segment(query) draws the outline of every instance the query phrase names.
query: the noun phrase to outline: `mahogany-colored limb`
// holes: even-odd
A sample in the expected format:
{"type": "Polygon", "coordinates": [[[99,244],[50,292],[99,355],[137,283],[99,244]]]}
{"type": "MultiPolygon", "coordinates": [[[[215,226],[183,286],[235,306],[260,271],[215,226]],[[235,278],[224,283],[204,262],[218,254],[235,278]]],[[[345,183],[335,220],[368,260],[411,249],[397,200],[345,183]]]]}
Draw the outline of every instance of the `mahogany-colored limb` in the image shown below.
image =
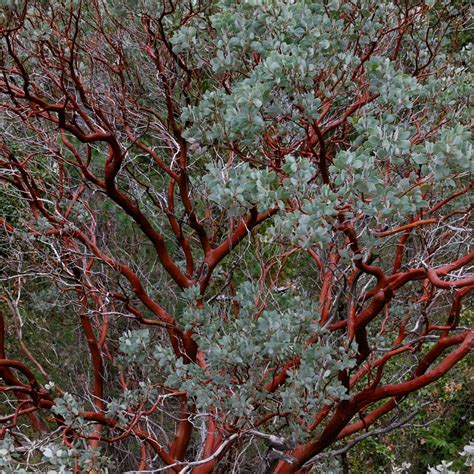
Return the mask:
{"type": "MultiPolygon", "coordinates": [[[[178,462],[165,450],[161,444],[148,433],[137,428],[132,428],[131,433],[148,444],[159,457],[168,465],[173,465],[178,462]]],[[[128,428],[121,425],[118,421],[98,412],[92,411],[83,411],[77,415],[88,421],[99,423],[104,426],[107,426],[122,431],[126,431],[128,428]]],[[[40,404],[40,408],[51,409],[54,405],[54,400],[41,399],[40,404]]],[[[56,420],[59,424],[64,425],[64,420],[58,419],[56,420]]],[[[175,472],[179,472],[179,465],[172,468],[175,472]]]]}
{"type": "MultiPolygon", "coordinates": [[[[212,417],[210,417],[208,425],[207,434],[202,457],[205,459],[211,456],[216,450],[219,446],[223,439],[223,438],[216,425],[212,417]]],[[[194,474],[208,474],[212,472],[219,458],[215,458],[205,464],[200,465],[195,467],[192,472],[194,474]]]]}
{"type": "Polygon", "coordinates": [[[226,257],[234,247],[238,245],[248,234],[255,227],[275,214],[278,210],[277,208],[271,209],[264,213],[258,213],[254,207],[246,219],[242,218],[237,227],[219,246],[211,250],[205,260],[205,271],[200,278],[200,283],[201,293],[203,293],[207,287],[214,269],[222,259],[226,257]]]}
{"type": "MultiPolygon", "coordinates": [[[[105,409],[104,394],[104,367],[101,350],[99,347],[91,322],[87,314],[83,311],[80,315],[81,324],[86,338],[91,358],[93,375],[94,380],[92,393],[93,397],[93,402],[97,410],[102,413],[105,409]]],[[[100,443],[96,440],[92,440],[91,444],[91,448],[98,448],[100,443]]],[[[85,294],[80,295],[80,299],[85,307],[87,304],[85,294]]],[[[96,426],[95,432],[100,435],[100,426],[96,426]]]]}
{"type": "Polygon", "coordinates": [[[377,237],[385,237],[397,234],[398,233],[413,229],[413,228],[426,225],[437,223],[439,219],[431,218],[430,219],[418,220],[402,226],[396,228],[381,232],[376,232],[373,234],[377,237]]]}
{"type": "MultiPolygon", "coordinates": [[[[29,397],[24,393],[23,389],[27,389],[29,393],[38,388],[36,380],[34,376],[25,365],[20,363],[22,368],[26,368],[28,376],[27,377],[31,384],[32,380],[34,383],[34,387],[29,387],[21,382],[14,374],[12,370],[11,370],[14,366],[8,363],[10,359],[6,358],[5,349],[5,326],[3,314],[0,310],[0,376],[8,386],[15,387],[19,387],[12,390],[20,403],[30,400],[29,397]]],[[[35,414],[34,409],[26,413],[33,429],[39,432],[47,432],[48,428],[45,422],[35,414]]]]}
{"type": "MultiPolygon", "coordinates": [[[[463,339],[459,347],[447,355],[435,368],[412,379],[404,382],[363,390],[350,399],[341,402],[320,436],[315,440],[295,448],[290,454],[297,459],[296,463],[291,465],[284,461],[280,462],[274,472],[278,474],[286,474],[295,473],[306,462],[335,441],[344,428],[355,414],[364,407],[386,398],[402,396],[417,390],[437,380],[441,377],[460,360],[468,354],[474,347],[474,334],[470,332],[462,335],[463,339]]],[[[443,347],[442,351],[448,346],[454,344],[453,339],[449,343],[442,341],[438,343],[443,347]]],[[[428,359],[432,362],[436,358],[433,353],[428,359]]]]}
{"type": "Polygon", "coordinates": [[[179,414],[178,427],[174,439],[171,443],[169,449],[170,455],[177,460],[183,460],[192,435],[193,425],[190,420],[190,415],[188,403],[186,397],[183,397],[179,414]]]}

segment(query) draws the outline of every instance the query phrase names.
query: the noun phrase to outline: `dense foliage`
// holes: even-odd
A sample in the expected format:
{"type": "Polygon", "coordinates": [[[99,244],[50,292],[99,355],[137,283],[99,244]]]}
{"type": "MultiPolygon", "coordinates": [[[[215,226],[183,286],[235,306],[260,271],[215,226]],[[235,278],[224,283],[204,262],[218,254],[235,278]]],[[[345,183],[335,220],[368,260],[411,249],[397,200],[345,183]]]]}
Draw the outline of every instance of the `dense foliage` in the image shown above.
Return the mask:
{"type": "MultiPolygon", "coordinates": [[[[200,474],[210,472],[348,472],[350,447],[372,453],[373,470],[403,472],[408,468],[386,450],[413,454],[412,449],[387,448],[393,429],[430,443],[430,420],[440,414],[458,422],[439,426],[438,440],[451,428],[460,443],[441,447],[443,456],[456,456],[470,425],[461,407],[469,406],[465,358],[474,344],[469,296],[474,284],[470,226],[473,160],[470,124],[473,52],[467,27],[468,3],[461,1],[278,0],[58,1],[28,0],[2,3],[0,61],[0,255],[4,262],[0,275],[0,391],[0,466],[7,472],[118,472],[148,470],[200,474]],[[442,379],[455,366],[456,378],[442,379]]],[[[415,473],[440,460],[427,456],[425,465],[406,459],[415,473]]]]}

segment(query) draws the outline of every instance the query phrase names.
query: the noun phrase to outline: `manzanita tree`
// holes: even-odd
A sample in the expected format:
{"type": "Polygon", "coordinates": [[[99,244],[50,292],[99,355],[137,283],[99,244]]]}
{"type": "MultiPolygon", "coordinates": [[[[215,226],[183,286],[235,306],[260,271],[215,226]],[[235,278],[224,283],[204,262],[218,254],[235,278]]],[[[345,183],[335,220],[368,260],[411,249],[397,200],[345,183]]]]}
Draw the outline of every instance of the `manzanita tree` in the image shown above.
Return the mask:
{"type": "Polygon", "coordinates": [[[469,228],[473,160],[469,128],[472,50],[466,25],[468,2],[447,0],[175,0],[171,1],[29,0],[2,2],[0,78],[1,278],[0,372],[2,393],[0,465],[8,471],[52,469],[79,472],[146,470],[176,472],[307,472],[330,452],[344,452],[361,439],[407,424],[413,416],[413,394],[439,379],[468,354],[474,343],[466,301],[474,285],[469,228]]]}

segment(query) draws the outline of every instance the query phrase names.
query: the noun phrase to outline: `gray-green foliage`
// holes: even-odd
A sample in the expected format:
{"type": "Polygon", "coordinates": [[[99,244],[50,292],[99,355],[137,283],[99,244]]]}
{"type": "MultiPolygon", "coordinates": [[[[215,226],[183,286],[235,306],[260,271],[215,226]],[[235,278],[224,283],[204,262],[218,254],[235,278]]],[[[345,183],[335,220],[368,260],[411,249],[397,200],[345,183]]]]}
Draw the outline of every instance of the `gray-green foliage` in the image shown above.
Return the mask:
{"type": "MultiPolygon", "coordinates": [[[[68,77],[63,87],[73,90],[94,124],[107,125],[125,154],[115,183],[163,236],[168,252],[183,272],[186,265],[169,218],[173,217],[195,257],[191,286],[180,293],[159,265],[152,245],[143,239],[136,223],[88,182],[82,203],[71,198],[82,184],[81,169],[69,165],[76,159],[57,136],[58,123],[40,122],[40,107],[34,110],[42,130],[25,133],[23,122],[9,117],[3,131],[11,149],[35,153],[28,172],[41,178],[45,209],[58,214],[70,205],[69,221],[60,232],[95,229],[97,245],[134,270],[151,298],[156,298],[198,346],[196,360],[180,357],[170,343],[174,331],[135,325],[129,308],[139,304],[137,293],[109,262],[99,265],[89,249],[83,251],[94,263],[88,295],[101,295],[110,320],[112,342],[104,346],[106,368],[104,414],[126,429],[136,410],[154,409],[165,419],[163,432],[177,420],[171,394],[186,391],[192,423],[212,411],[219,427],[233,423],[235,428],[250,429],[268,413],[286,414],[262,428],[300,442],[312,435],[304,428],[323,407],[336,405],[352,396],[340,381],[341,372],[354,370],[360,347],[344,331],[329,331],[329,323],[320,323],[322,275],[309,259],[286,262],[289,252],[316,251],[324,268],[332,251],[341,257],[336,269],[331,266],[330,324],[346,318],[351,295],[358,312],[364,308],[366,291],[373,288],[375,278],[365,274],[348,290],[348,280],[357,259],[372,257],[387,274],[393,267],[387,263],[397,248],[393,240],[378,239],[381,230],[395,228],[422,216],[439,201],[469,184],[473,170],[469,98],[472,93],[472,45],[454,46],[460,4],[448,1],[426,2],[427,8],[407,2],[406,11],[392,1],[312,1],[242,0],[178,1],[160,23],[170,43],[150,41],[143,29],[149,19],[151,31],[159,31],[155,1],[98,2],[97,11],[84,1],[76,68],[96,109],[87,104],[68,77]],[[210,252],[229,241],[233,230],[255,212],[273,214],[261,228],[250,231],[245,250],[237,242],[211,276],[204,295],[200,286],[208,262],[176,186],[170,197],[169,177],[135,141],[140,140],[166,162],[172,173],[180,173],[179,154],[185,143],[177,143],[172,118],[186,141],[191,208],[213,240],[210,252]],[[361,253],[354,255],[339,224],[350,223],[356,231],[361,253]],[[58,196],[59,176],[57,161],[61,152],[64,175],[70,179],[70,197],[58,196]],[[267,389],[289,361],[295,361],[278,391],[267,389]],[[397,45],[400,22],[406,13],[414,16],[402,41],[397,45]],[[148,52],[155,42],[165,67],[159,73],[148,52]],[[126,389],[112,379],[118,373],[130,382],[126,389]],[[115,307],[106,306],[119,293],[115,307]],[[124,121],[135,138],[127,136],[124,121]],[[174,110],[167,109],[169,100],[174,101],[174,110]],[[170,98],[164,95],[171,83],[170,98]],[[281,294],[274,289],[284,283],[281,294]]],[[[48,51],[61,47],[65,24],[56,33],[42,20],[54,11],[54,6],[32,1],[29,27],[19,30],[17,50],[37,89],[51,102],[62,102],[64,93],[42,67],[40,51],[67,77],[60,58],[41,48],[50,40],[48,51]]],[[[0,195],[0,214],[24,229],[18,232],[30,252],[55,265],[54,282],[61,270],[53,224],[43,217],[35,219],[17,188],[6,197],[0,195]]],[[[398,323],[413,329],[422,309],[419,290],[409,285],[391,307],[385,334],[377,319],[367,335],[369,350],[380,357],[398,335],[398,323]]],[[[436,241],[444,228],[435,227],[431,235],[414,236],[408,247],[407,266],[441,265],[467,250],[465,230],[453,244],[436,241]]],[[[53,442],[41,447],[42,461],[67,473],[77,458],[82,468],[109,466],[101,452],[87,452],[84,443],[67,449],[53,442]]],[[[52,412],[70,427],[91,435],[94,426],[83,415],[96,400],[71,392],[55,398],[52,412]]],[[[102,179],[108,144],[92,143],[90,148],[69,136],[79,151],[91,159],[90,170],[102,179]]],[[[388,370],[381,383],[397,383],[411,371],[413,361],[408,358],[388,370]]],[[[0,466],[13,469],[16,454],[9,435],[0,443],[0,466]]],[[[55,306],[47,287],[31,305],[34,311],[47,312],[55,306]]],[[[446,206],[446,219],[463,212],[470,203],[466,194],[446,206]]],[[[432,311],[436,319],[448,300],[440,298],[432,311]]],[[[61,285],[69,290],[75,285],[70,272],[61,285]]],[[[67,248],[64,255],[74,260],[79,248],[67,248]]],[[[77,7],[77,1],[63,1],[62,7],[77,7]]],[[[10,57],[4,64],[15,69],[19,66],[10,57]]],[[[81,117],[67,117],[86,129],[81,117]]],[[[9,169],[3,179],[19,175],[9,169]]]]}
{"type": "Polygon", "coordinates": [[[276,302],[274,309],[265,310],[260,314],[256,311],[255,300],[258,296],[258,289],[248,281],[240,286],[234,300],[230,302],[217,301],[200,309],[190,300],[179,320],[185,328],[193,330],[197,344],[204,355],[200,362],[187,364],[176,358],[171,350],[164,344],[143,344],[144,330],[130,331],[122,338],[121,350],[129,363],[139,360],[141,364],[148,364],[161,375],[167,386],[177,391],[186,391],[199,410],[204,412],[211,406],[218,409],[222,416],[231,418],[236,415],[245,417],[242,427],[250,427],[258,418],[273,410],[288,410],[291,435],[296,439],[306,436],[296,421],[309,410],[315,410],[333,402],[347,398],[347,394],[337,377],[338,371],[354,367],[355,345],[346,347],[317,323],[318,311],[316,307],[297,296],[276,302]],[[269,393],[265,388],[276,374],[278,367],[295,357],[301,358],[299,366],[290,372],[288,381],[284,389],[275,393],[269,393]],[[319,344],[306,346],[307,334],[319,334],[319,344]],[[232,313],[232,304],[240,306],[237,319],[232,313]],[[264,376],[260,369],[264,367],[270,368],[264,376]]]}
{"type": "Polygon", "coordinates": [[[315,77],[322,69],[338,64],[342,58],[347,69],[354,59],[346,50],[352,32],[348,31],[341,35],[342,21],[337,19],[338,2],[330,2],[324,10],[322,2],[296,2],[292,3],[266,2],[243,2],[237,6],[232,2],[220,2],[216,8],[217,13],[209,19],[216,34],[209,38],[206,34],[200,35],[191,44],[185,39],[191,29],[199,31],[201,18],[196,20],[196,25],[177,32],[172,41],[179,52],[189,49],[191,62],[201,55],[210,41],[213,49],[210,63],[214,74],[229,72],[233,91],[229,94],[222,88],[207,91],[197,106],[184,109],[182,119],[193,123],[186,132],[187,138],[205,143],[219,143],[222,139],[235,141],[253,153],[253,145],[260,143],[266,126],[280,116],[286,117],[283,122],[274,124],[284,140],[296,134],[302,136],[303,131],[297,124],[301,119],[310,120],[318,118],[318,110],[321,100],[311,93],[315,85],[315,77]],[[252,64],[252,53],[259,56],[258,64],[252,64]]]}
{"type": "Polygon", "coordinates": [[[210,164],[208,168],[208,173],[203,176],[203,183],[208,187],[208,199],[220,208],[228,211],[230,215],[236,217],[244,215],[250,209],[256,207],[259,212],[265,212],[279,204],[283,207],[282,199],[286,196],[286,190],[279,187],[279,184],[276,173],[265,169],[261,170],[253,168],[245,162],[241,166],[230,169],[228,173],[223,169],[222,164],[210,164]]]}
{"type": "Polygon", "coordinates": [[[0,467],[5,474],[25,474],[33,472],[46,472],[49,474],[71,474],[78,468],[88,471],[92,468],[100,469],[104,472],[115,467],[113,462],[105,456],[101,455],[100,451],[92,449],[84,444],[86,443],[77,442],[71,447],[65,447],[60,443],[31,442],[31,446],[25,445],[19,450],[9,433],[0,441],[0,467]],[[30,463],[30,468],[24,470],[22,461],[24,454],[30,450],[29,456],[36,460],[30,463]],[[41,458],[35,459],[34,453],[38,448],[41,453],[41,458]]]}

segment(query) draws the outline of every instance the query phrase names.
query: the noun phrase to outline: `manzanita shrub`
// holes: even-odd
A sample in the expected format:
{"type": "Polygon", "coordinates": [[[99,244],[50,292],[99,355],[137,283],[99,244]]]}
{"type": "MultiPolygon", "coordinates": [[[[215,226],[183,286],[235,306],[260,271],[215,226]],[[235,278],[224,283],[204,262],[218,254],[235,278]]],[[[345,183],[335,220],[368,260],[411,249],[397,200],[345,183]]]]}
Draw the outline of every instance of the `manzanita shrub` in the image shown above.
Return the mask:
{"type": "Polygon", "coordinates": [[[133,0],[1,1],[0,100],[0,200],[1,276],[0,375],[1,379],[0,464],[5,472],[181,472],[304,473],[314,469],[329,472],[337,458],[365,438],[410,424],[423,403],[416,392],[443,377],[473,346],[468,294],[474,288],[473,253],[469,250],[473,159],[469,124],[473,53],[468,28],[468,2],[448,0],[133,0]]]}

